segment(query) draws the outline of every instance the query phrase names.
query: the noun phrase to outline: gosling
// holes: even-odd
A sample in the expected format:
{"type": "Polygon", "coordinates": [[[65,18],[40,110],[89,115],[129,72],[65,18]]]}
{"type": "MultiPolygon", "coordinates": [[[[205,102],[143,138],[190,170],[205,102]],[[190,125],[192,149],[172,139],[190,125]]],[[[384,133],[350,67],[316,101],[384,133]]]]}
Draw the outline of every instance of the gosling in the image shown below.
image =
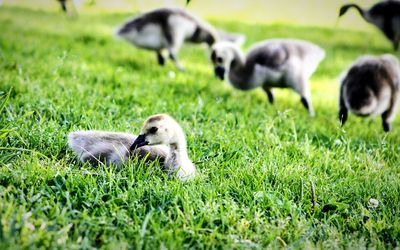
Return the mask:
{"type": "Polygon", "coordinates": [[[138,137],[128,133],[121,133],[97,131],[83,131],[73,132],[69,134],[68,143],[78,156],[82,162],[88,162],[92,164],[102,163],[119,165],[128,161],[129,158],[137,156],[140,159],[145,159],[149,161],[155,161],[157,159],[165,165],[165,169],[170,176],[176,175],[179,179],[187,180],[195,176],[196,172],[196,168],[187,155],[186,140],[183,131],[177,122],[169,116],[164,114],[160,114],[149,117],[142,128],[142,132],[138,137]]]}
{"type": "Polygon", "coordinates": [[[339,106],[339,118],[342,125],[344,125],[348,117],[348,110],[359,116],[374,116],[381,115],[383,128],[385,132],[391,131],[391,124],[395,118],[397,113],[400,101],[400,64],[397,58],[388,54],[377,57],[369,56],[364,56],[360,58],[353,63],[348,71],[344,73],[344,78],[341,80],[339,106]]]}
{"type": "Polygon", "coordinates": [[[236,88],[242,90],[250,90],[261,86],[266,93],[271,104],[273,103],[274,97],[271,89],[276,87],[281,88],[291,88],[301,96],[301,102],[308,111],[310,116],[314,116],[314,112],[309,85],[309,79],[325,56],[325,51],[318,46],[309,42],[305,41],[290,39],[275,39],[261,42],[253,46],[245,56],[237,45],[227,42],[218,42],[212,46],[211,60],[213,64],[215,73],[221,80],[228,79],[231,84],[236,88]]]}
{"type": "Polygon", "coordinates": [[[187,145],[184,133],[182,129],[174,119],[168,115],[164,114],[158,114],[150,117],[146,120],[142,128],[141,133],[137,138],[131,147],[131,149],[139,148],[147,145],[151,146],[160,145],[164,145],[168,147],[169,153],[165,159],[165,166],[170,176],[173,175],[182,180],[186,180],[195,177],[196,173],[196,168],[188,156],[187,151],[187,145]]]}
{"type": "Polygon", "coordinates": [[[143,14],[133,18],[118,28],[116,34],[139,48],[155,51],[159,65],[164,65],[165,61],[164,52],[167,51],[170,59],[174,62],[175,66],[180,70],[184,70],[183,66],[179,61],[177,57],[177,53],[182,45],[185,41],[193,43],[205,43],[210,46],[215,43],[219,37],[240,43],[244,42],[244,36],[237,34],[231,34],[217,30],[209,24],[201,20],[184,10],[176,8],[161,8],[143,14]]]}
{"type": "Polygon", "coordinates": [[[373,5],[370,9],[366,10],[362,8],[355,4],[349,4],[343,5],[340,9],[339,13],[339,17],[343,16],[350,8],[355,8],[359,13],[365,21],[374,25],[381,30],[384,35],[392,42],[394,50],[398,50],[400,42],[400,1],[393,1],[390,0],[386,1],[382,1],[373,5]]]}

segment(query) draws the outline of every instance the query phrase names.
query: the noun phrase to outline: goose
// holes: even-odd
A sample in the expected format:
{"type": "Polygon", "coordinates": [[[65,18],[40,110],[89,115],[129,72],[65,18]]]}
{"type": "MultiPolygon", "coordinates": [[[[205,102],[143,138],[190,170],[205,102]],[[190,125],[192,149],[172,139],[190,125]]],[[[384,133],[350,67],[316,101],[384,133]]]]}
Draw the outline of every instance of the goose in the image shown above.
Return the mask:
{"type": "Polygon", "coordinates": [[[179,70],[184,70],[183,66],[179,61],[177,57],[177,52],[185,41],[193,43],[205,43],[210,46],[219,38],[236,41],[239,43],[244,43],[244,36],[237,34],[230,34],[216,29],[206,22],[201,20],[183,9],[175,8],[160,8],[137,16],[123,24],[116,30],[116,35],[140,48],[155,51],[159,65],[164,65],[165,61],[164,52],[166,51],[171,59],[179,70]]]}
{"type": "Polygon", "coordinates": [[[342,6],[339,11],[339,17],[343,16],[350,8],[355,8],[363,18],[368,22],[374,25],[383,32],[386,37],[393,43],[394,50],[398,50],[400,42],[400,1],[392,0],[388,0],[386,1],[382,1],[374,5],[368,10],[363,9],[359,6],[355,4],[347,4],[342,6]]]}
{"type": "Polygon", "coordinates": [[[381,115],[383,128],[385,132],[390,131],[392,122],[395,118],[400,102],[400,63],[397,58],[388,54],[380,56],[362,56],[351,65],[350,69],[343,73],[343,75],[340,86],[339,111],[339,120],[343,126],[348,118],[348,110],[359,116],[374,116],[381,115]]]}
{"type": "Polygon", "coordinates": [[[326,56],[324,50],[312,43],[305,41],[290,39],[274,39],[261,42],[252,46],[246,56],[243,54],[238,46],[233,43],[227,42],[219,42],[213,45],[211,51],[211,59],[216,76],[222,80],[227,79],[233,87],[242,90],[250,90],[261,86],[268,96],[269,101],[272,105],[274,98],[271,89],[276,87],[281,88],[291,88],[301,95],[301,101],[312,117],[314,114],[309,85],[309,79],[321,61],[326,56]]]}
{"type": "Polygon", "coordinates": [[[168,148],[169,153],[165,159],[165,166],[170,176],[175,174],[180,179],[186,180],[195,177],[196,173],[196,167],[189,158],[187,152],[187,144],[183,130],[175,120],[170,116],[166,114],[158,114],[150,117],[145,121],[140,134],[134,142],[131,148],[136,149],[145,146],[166,145],[168,148]]]}
{"type": "Polygon", "coordinates": [[[175,175],[181,179],[189,179],[195,176],[196,171],[195,167],[188,157],[186,146],[186,139],[180,126],[174,119],[167,115],[161,114],[149,117],[143,127],[142,132],[138,137],[129,133],[110,132],[102,131],[81,131],[73,132],[68,135],[68,145],[77,155],[81,162],[88,162],[95,165],[101,163],[120,165],[128,161],[129,158],[137,156],[140,159],[145,159],[148,161],[153,161],[157,159],[166,166],[165,168],[170,176],[175,175]]]}

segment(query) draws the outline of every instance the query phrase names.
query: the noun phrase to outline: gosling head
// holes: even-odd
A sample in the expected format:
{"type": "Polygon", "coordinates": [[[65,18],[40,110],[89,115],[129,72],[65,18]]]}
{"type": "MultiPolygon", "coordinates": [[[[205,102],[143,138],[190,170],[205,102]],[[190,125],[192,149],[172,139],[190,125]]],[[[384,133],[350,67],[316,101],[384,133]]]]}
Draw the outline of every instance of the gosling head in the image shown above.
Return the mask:
{"type": "Polygon", "coordinates": [[[132,145],[131,150],[147,145],[171,145],[176,144],[176,145],[185,143],[184,135],[182,130],[178,123],[171,117],[165,114],[158,114],[150,117],[146,120],[142,128],[140,135],[136,139],[132,145]]]}
{"type": "Polygon", "coordinates": [[[229,73],[231,66],[235,61],[236,60],[235,55],[235,50],[238,49],[236,44],[230,42],[222,41],[223,42],[218,42],[213,45],[211,49],[211,60],[213,64],[214,68],[215,75],[223,81],[227,73],[229,73]]]}

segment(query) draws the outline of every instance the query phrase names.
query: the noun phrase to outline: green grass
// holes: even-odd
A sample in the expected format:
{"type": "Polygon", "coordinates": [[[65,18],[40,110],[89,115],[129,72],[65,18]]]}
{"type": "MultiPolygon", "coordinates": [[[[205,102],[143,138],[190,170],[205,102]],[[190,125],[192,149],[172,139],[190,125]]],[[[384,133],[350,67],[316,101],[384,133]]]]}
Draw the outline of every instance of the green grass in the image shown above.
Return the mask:
{"type": "Polygon", "coordinates": [[[377,31],[361,32],[336,29],[281,25],[254,25],[217,21],[212,22],[228,30],[245,33],[247,37],[246,47],[259,40],[276,37],[293,37],[311,40],[326,49],[327,57],[312,79],[312,96],[317,116],[311,120],[296,94],[288,90],[276,90],[276,102],[272,107],[261,90],[241,92],[214,78],[206,50],[200,46],[186,46],[179,55],[187,69],[187,73],[177,72],[175,79],[169,76],[175,69],[171,62],[164,68],[156,66],[155,55],[111,38],[112,29],[128,17],[122,14],[82,15],[76,19],[53,13],[2,7],[0,11],[0,88],[3,92],[1,102],[6,105],[0,114],[0,248],[133,248],[158,249],[205,248],[242,249],[271,247],[314,248],[382,248],[399,246],[400,232],[400,118],[395,119],[392,133],[384,134],[380,119],[362,119],[351,115],[345,127],[340,127],[337,119],[338,87],[337,79],[341,71],[360,55],[367,53],[377,54],[391,52],[391,45],[377,31]],[[96,129],[137,133],[147,115],[168,112],[180,122],[187,135],[190,156],[201,174],[195,181],[186,183],[167,179],[157,163],[149,166],[134,160],[119,170],[113,167],[92,167],[80,164],[66,145],[66,134],[79,129],[96,129]],[[376,209],[367,207],[370,197],[380,201],[376,209]],[[313,207],[311,185],[315,187],[317,206],[313,207]],[[99,175],[87,175],[87,170],[99,175]]]}

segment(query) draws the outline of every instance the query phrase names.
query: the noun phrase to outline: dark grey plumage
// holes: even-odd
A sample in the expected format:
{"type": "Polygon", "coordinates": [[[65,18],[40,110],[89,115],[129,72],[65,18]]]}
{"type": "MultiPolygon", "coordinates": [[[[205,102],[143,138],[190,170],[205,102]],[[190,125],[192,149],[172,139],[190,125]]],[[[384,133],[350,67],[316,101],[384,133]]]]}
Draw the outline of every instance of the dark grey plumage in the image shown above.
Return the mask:
{"type": "Polygon", "coordinates": [[[371,116],[382,115],[382,124],[385,131],[391,130],[391,123],[395,118],[398,109],[400,97],[400,65],[399,61],[396,57],[387,54],[379,57],[367,56],[363,56],[356,61],[345,74],[341,81],[339,105],[339,118],[342,124],[346,122],[348,115],[346,114],[350,111],[360,116],[371,116]]]}
{"type": "Polygon", "coordinates": [[[246,56],[241,52],[239,47],[232,43],[226,42],[219,42],[213,45],[212,49],[211,58],[216,75],[222,79],[227,79],[236,88],[243,90],[250,90],[261,86],[267,94],[270,103],[273,103],[273,99],[272,88],[291,88],[300,94],[302,103],[307,109],[310,115],[313,116],[314,112],[311,100],[311,95],[309,85],[309,79],[325,55],[325,51],[316,45],[306,41],[291,39],[274,39],[261,42],[251,47],[246,56]]]}
{"type": "Polygon", "coordinates": [[[136,149],[131,150],[131,147],[137,137],[131,134],[125,133],[108,132],[100,131],[77,131],[69,134],[68,139],[68,143],[71,149],[73,149],[82,162],[88,162],[94,165],[101,163],[112,164],[119,165],[131,158],[137,157],[140,159],[145,159],[149,161],[154,161],[158,158],[163,163],[169,152],[165,146],[146,146],[136,149]]]}
{"type": "Polygon", "coordinates": [[[395,50],[399,49],[400,39],[400,1],[392,0],[382,1],[372,6],[369,10],[365,10],[355,4],[347,4],[341,7],[339,13],[339,17],[343,16],[350,8],[355,8],[366,21],[374,25],[380,29],[384,34],[392,43],[395,50]]]}
{"type": "Polygon", "coordinates": [[[170,58],[176,65],[179,69],[183,69],[182,65],[179,62],[176,54],[184,41],[195,43],[200,43],[204,42],[211,46],[216,40],[217,33],[212,26],[196,18],[192,15],[182,9],[168,8],[161,8],[143,14],[136,17],[122,25],[117,31],[117,35],[132,43],[136,46],[142,48],[156,51],[159,64],[162,65],[165,63],[165,59],[163,55],[163,50],[167,50],[170,58]]]}
{"type": "Polygon", "coordinates": [[[217,31],[214,27],[192,15],[188,12],[182,9],[174,8],[160,8],[135,17],[121,26],[117,31],[117,35],[128,41],[138,47],[155,51],[157,55],[158,63],[163,66],[165,63],[164,51],[168,52],[169,57],[175,64],[178,69],[184,69],[177,57],[177,53],[184,42],[199,43],[205,43],[210,46],[216,42],[219,38],[240,41],[244,41],[244,36],[236,34],[231,34],[221,31],[217,31]]]}

